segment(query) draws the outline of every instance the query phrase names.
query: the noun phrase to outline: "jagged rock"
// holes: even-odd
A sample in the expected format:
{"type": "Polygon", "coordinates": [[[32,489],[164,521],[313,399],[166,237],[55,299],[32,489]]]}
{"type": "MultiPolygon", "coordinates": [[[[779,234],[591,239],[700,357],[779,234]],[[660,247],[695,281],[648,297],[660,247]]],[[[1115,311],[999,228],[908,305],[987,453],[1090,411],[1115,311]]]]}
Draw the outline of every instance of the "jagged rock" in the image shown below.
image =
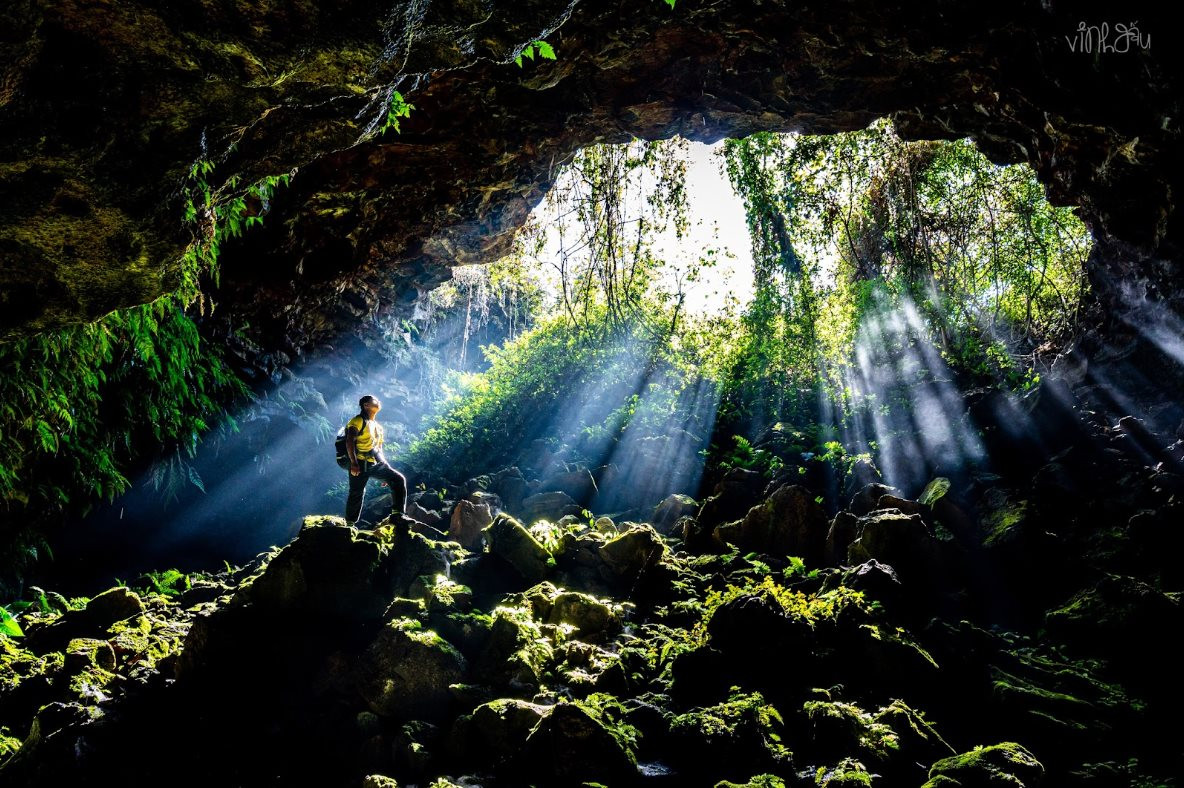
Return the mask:
{"type": "Polygon", "coordinates": [[[447,539],[460,543],[463,547],[473,550],[480,550],[483,545],[482,531],[494,522],[489,505],[482,503],[475,503],[463,499],[458,501],[452,513],[449,527],[447,533],[447,539]]]}
{"type": "Polygon", "coordinates": [[[591,637],[619,627],[620,619],[615,610],[606,602],[585,593],[560,589],[550,583],[543,583],[524,592],[524,597],[531,605],[535,617],[548,624],[567,624],[575,626],[581,638],[591,637]]]}
{"type": "Polygon", "coordinates": [[[892,494],[885,494],[880,497],[875,505],[874,510],[880,510],[895,509],[907,515],[920,514],[923,508],[919,502],[906,499],[900,497],[892,494]]]}
{"type": "Polygon", "coordinates": [[[422,492],[414,493],[409,496],[409,501],[415,503],[428,510],[437,510],[443,507],[445,502],[439,491],[435,490],[428,490],[422,492]]]}
{"type": "Polygon", "coordinates": [[[518,467],[509,467],[499,471],[491,477],[490,491],[499,496],[506,510],[513,513],[520,513],[522,503],[528,493],[528,484],[521,471],[518,467]]]}
{"type": "Polygon", "coordinates": [[[900,600],[902,587],[895,570],[890,566],[873,559],[857,566],[849,568],[827,578],[823,587],[829,590],[841,585],[864,593],[871,599],[878,601],[891,608],[900,600]]]}
{"type": "Polygon", "coordinates": [[[537,493],[562,492],[581,505],[587,505],[597,493],[597,485],[591,473],[586,469],[569,471],[541,479],[537,493]]]}
{"type": "Polygon", "coordinates": [[[418,502],[411,502],[407,508],[407,514],[415,520],[432,526],[436,526],[443,522],[444,518],[438,511],[426,509],[418,502]]]}
{"type": "Polygon", "coordinates": [[[532,523],[538,520],[545,519],[554,522],[566,515],[578,515],[583,509],[567,493],[558,491],[533,494],[524,499],[522,505],[523,522],[532,523]]]}
{"type": "Polygon", "coordinates": [[[671,494],[656,507],[650,521],[659,534],[668,535],[672,532],[674,525],[681,517],[694,515],[698,506],[694,499],[687,495],[681,494],[671,494]]]}
{"type": "Polygon", "coordinates": [[[866,562],[872,559],[889,564],[907,580],[939,569],[941,560],[939,546],[926,525],[918,515],[907,515],[891,510],[861,516],[856,524],[858,539],[849,546],[848,559],[853,564],[866,562]]]}
{"type": "Polygon", "coordinates": [[[661,536],[651,526],[644,524],[633,524],[627,530],[599,547],[598,555],[602,563],[601,574],[606,581],[617,583],[633,582],[643,570],[657,563],[665,553],[666,548],[661,536]]]}
{"type": "Polygon", "coordinates": [[[433,631],[423,629],[419,623],[409,619],[398,619],[385,625],[377,637],[360,656],[356,670],[356,680],[359,693],[373,712],[382,716],[404,719],[442,719],[448,714],[449,685],[463,681],[467,667],[466,660],[454,647],[433,631]]]}
{"type": "Polygon", "coordinates": [[[726,473],[724,477],[714,488],[714,494],[703,502],[698,518],[701,529],[712,529],[721,524],[743,517],[751,507],[757,503],[757,499],[765,483],[765,477],[757,472],[739,468],[734,468],[726,473]]]}
{"type": "MultiPolygon", "coordinates": [[[[756,770],[766,770],[778,773],[787,773],[793,770],[793,755],[782,742],[784,732],[781,715],[760,693],[735,693],[726,701],[675,716],[671,722],[672,755],[683,769],[700,777],[721,776],[737,768],[749,774],[756,770]]],[[[708,784],[706,780],[699,779],[702,784],[708,784]]]]}
{"type": "Polygon", "coordinates": [[[548,707],[519,699],[503,698],[480,705],[469,714],[461,716],[455,721],[449,737],[449,750],[461,762],[497,767],[520,756],[523,747],[530,733],[548,711],[548,707]]]}
{"type": "Polygon", "coordinates": [[[478,492],[487,491],[492,483],[492,477],[488,474],[483,474],[472,478],[463,483],[460,487],[460,495],[463,497],[468,497],[478,492]]]}
{"type": "Polygon", "coordinates": [[[531,583],[536,583],[542,580],[554,566],[554,560],[549,551],[518,521],[507,515],[502,514],[497,516],[484,532],[490,547],[490,553],[507,563],[525,580],[531,583]]]}
{"type": "Polygon", "coordinates": [[[858,517],[853,513],[846,511],[840,511],[833,518],[827,533],[824,551],[824,562],[830,566],[837,566],[846,562],[849,546],[857,537],[857,527],[858,517]]]}
{"type": "Polygon", "coordinates": [[[91,599],[83,609],[68,611],[48,624],[37,628],[30,627],[26,634],[30,647],[40,651],[52,651],[61,650],[73,639],[104,635],[110,626],[119,621],[143,615],[146,609],[139,595],[124,587],[117,587],[104,592],[91,599]]]}
{"type": "Polygon", "coordinates": [[[1004,785],[1019,788],[1034,788],[1042,783],[1045,769],[1026,748],[1019,744],[1009,742],[981,748],[937,761],[930,769],[929,780],[923,788],[939,788],[959,786],[963,788],[993,788],[1004,785]]]}
{"type": "Polygon", "coordinates": [[[496,494],[491,492],[478,490],[468,494],[464,499],[476,505],[484,505],[488,507],[492,515],[500,512],[503,508],[503,503],[500,497],[496,494]]]}
{"type": "Polygon", "coordinates": [[[815,501],[815,497],[807,488],[787,484],[763,502],[751,508],[742,520],[717,527],[717,536],[723,542],[738,545],[743,551],[755,551],[777,556],[792,555],[803,558],[808,565],[816,566],[822,562],[828,529],[825,513],[815,501]]]}
{"type": "Polygon", "coordinates": [[[623,783],[636,778],[636,763],[632,755],[615,734],[584,707],[575,703],[559,703],[550,710],[528,737],[526,744],[526,757],[532,765],[532,772],[544,774],[563,782],[604,781],[611,784],[623,783]]]}
{"type": "MultiPolygon", "coordinates": [[[[749,660],[754,658],[759,663],[761,653],[776,653],[782,655],[775,667],[777,673],[795,673],[810,660],[810,649],[813,639],[809,622],[788,617],[777,603],[764,595],[745,595],[725,603],[713,612],[707,626],[711,645],[733,660],[749,660]]],[[[747,668],[760,677],[768,677],[768,664],[750,664],[747,668]]]]}
{"type": "Polygon", "coordinates": [[[533,618],[529,606],[513,608],[503,606],[495,609],[488,639],[483,651],[477,658],[474,673],[481,681],[518,690],[536,687],[553,656],[551,645],[543,636],[540,628],[533,618]]]}
{"type": "Polygon", "coordinates": [[[447,562],[440,548],[413,533],[399,538],[394,546],[386,544],[379,535],[358,531],[347,526],[340,517],[308,516],[296,540],[276,554],[252,581],[243,585],[235,595],[235,599],[268,608],[357,619],[380,617],[394,596],[405,596],[416,578],[447,573],[447,562]]]}
{"type": "Polygon", "coordinates": [[[65,658],[64,667],[68,673],[76,673],[91,667],[97,667],[107,671],[114,671],[116,667],[116,657],[114,649],[108,641],[84,638],[76,638],[69,642],[65,650],[65,658]]]}
{"type": "Polygon", "coordinates": [[[847,506],[847,510],[859,517],[863,516],[874,510],[881,497],[899,492],[896,488],[880,483],[868,483],[857,491],[851,498],[847,506]]]}

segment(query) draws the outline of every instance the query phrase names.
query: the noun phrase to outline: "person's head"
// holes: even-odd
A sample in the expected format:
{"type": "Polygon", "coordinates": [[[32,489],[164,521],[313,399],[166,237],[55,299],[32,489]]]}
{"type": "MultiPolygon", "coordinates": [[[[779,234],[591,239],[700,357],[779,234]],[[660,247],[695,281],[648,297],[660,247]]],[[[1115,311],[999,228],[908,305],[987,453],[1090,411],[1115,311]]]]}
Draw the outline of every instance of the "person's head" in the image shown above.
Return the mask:
{"type": "Polygon", "coordinates": [[[377,397],[371,395],[367,395],[362,397],[359,401],[361,412],[365,414],[369,418],[373,418],[376,413],[381,409],[381,404],[377,397]]]}

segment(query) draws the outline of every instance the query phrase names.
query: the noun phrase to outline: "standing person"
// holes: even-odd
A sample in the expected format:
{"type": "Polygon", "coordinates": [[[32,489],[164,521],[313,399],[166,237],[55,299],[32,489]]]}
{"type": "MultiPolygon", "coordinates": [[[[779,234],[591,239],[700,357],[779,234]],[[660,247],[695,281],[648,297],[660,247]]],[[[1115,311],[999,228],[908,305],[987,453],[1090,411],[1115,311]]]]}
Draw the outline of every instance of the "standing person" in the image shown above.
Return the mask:
{"type": "Polygon", "coordinates": [[[407,491],[406,478],[389,465],[382,452],[385,431],[375,418],[381,407],[380,401],[373,395],[366,395],[359,400],[360,413],[347,423],[345,445],[350,464],[349,490],[346,508],[346,521],[352,524],[358,522],[364,501],[366,483],[372,477],[386,482],[391,489],[392,503],[391,519],[399,530],[406,530],[407,525],[404,513],[407,491]]]}

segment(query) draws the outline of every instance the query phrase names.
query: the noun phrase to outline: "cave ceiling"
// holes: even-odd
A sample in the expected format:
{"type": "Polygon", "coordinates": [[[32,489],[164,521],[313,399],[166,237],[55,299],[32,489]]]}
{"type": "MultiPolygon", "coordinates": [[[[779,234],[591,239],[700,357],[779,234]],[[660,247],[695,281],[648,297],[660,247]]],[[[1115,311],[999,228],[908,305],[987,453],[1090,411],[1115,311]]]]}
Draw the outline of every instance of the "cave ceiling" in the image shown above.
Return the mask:
{"type": "Polygon", "coordinates": [[[423,2],[147,2],[9,2],[0,15],[0,336],[10,338],[100,316],[113,309],[143,303],[177,287],[180,255],[202,227],[182,220],[195,162],[211,161],[210,186],[223,195],[265,176],[293,172],[290,184],[248,210],[264,215],[264,224],[223,247],[215,299],[221,320],[249,326],[254,344],[291,358],[410,310],[419,295],[448,278],[450,266],[490,261],[502,253],[565,162],[587,144],[680,136],[708,142],[765,130],[825,133],[858,129],[886,115],[908,139],[972,138],[996,162],[1029,162],[1057,204],[1076,204],[1099,242],[1091,262],[1098,293],[1115,277],[1136,281],[1159,298],[1179,297],[1180,221],[1172,193],[1180,181],[1180,63],[1163,10],[1140,8],[1057,2],[741,2],[554,0],[423,2]],[[399,128],[379,132],[396,88],[415,107],[399,128]],[[1107,26],[1109,51],[1081,52],[1080,23],[1107,26]],[[558,59],[513,59],[536,38],[552,44],[558,59]],[[1118,38],[1117,25],[1137,25],[1144,39],[1118,38]]]}

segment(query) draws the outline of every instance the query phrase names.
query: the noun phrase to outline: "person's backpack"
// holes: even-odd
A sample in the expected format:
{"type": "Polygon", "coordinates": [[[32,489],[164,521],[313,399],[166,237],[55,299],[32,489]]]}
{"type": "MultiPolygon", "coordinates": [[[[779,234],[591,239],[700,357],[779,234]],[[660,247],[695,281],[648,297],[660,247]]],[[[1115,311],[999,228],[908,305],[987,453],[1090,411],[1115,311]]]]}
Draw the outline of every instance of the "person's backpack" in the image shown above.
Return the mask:
{"type": "Polygon", "coordinates": [[[346,448],[346,434],[345,436],[346,427],[342,426],[338,432],[334,442],[336,459],[336,463],[344,470],[349,470],[350,466],[350,460],[346,448]]]}

